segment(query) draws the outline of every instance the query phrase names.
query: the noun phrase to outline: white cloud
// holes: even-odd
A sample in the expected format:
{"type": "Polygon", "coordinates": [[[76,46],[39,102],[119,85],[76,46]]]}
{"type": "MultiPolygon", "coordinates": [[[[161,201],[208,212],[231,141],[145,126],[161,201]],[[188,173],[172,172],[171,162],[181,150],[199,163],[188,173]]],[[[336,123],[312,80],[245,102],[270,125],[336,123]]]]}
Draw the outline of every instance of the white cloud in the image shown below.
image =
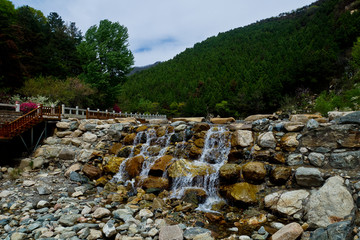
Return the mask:
{"type": "Polygon", "coordinates": [[[170,59],[182,51],[207,38],[232,29],[253,23],[253,22],[296,9],[311,4],[315,0],[272,0],[226,0],[222,1],[214,0],[31,0],[12,0],[16,6],[28,5],[42,11],[46,15],[55,10],[66,22],[73,21],[85,33],[90,26],[97,24],[103,19],[108,19],[112,21],[117,21],[128,28],[130,48],[135,56],[135,65],[140,66],[170,59]]]}

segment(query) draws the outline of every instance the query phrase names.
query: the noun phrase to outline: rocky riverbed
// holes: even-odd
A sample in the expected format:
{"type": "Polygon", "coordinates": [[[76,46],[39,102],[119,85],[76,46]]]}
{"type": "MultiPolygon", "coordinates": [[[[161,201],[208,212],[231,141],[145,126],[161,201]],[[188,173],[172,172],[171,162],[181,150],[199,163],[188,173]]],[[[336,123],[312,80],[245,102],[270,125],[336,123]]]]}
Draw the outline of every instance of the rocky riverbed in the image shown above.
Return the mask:
{"type": "Polygon", "coordinates": [[[0,239],[209,239],[304,239],[358,239],[359,218],[358,213],[360,182],[359,166],[360,154],[359,111],[343,117],[339,116],[329,120],[317,115],[295,115],[285,119],[275,115],[253,115],[242,122],[236,122],[232,119],[213,119],[210,124],[201,119],[174,119],[172,123],[154,120],[147,124],[140,124],[132,119],[98,120],[85,120],[69,119],[59,122],[54,136],[47,138],[31,158],[23,159],[17,168],[3,166],[1,170],[0,205],[0,239]],[[206,187],[212,179],[207,176],[216,177],[213,187],[220,200],[204,210],[200,208],[212,194],[210,189],[206,187]],[[205,156],[209,149],[217,149],[222,143],[228,147],[205,156]],[[185,189],[180,196],[173,193],[178,190],[185,189]],[[124,176],[116,177],[122,167],[124,176]],[[227,157],[222,161],[221,153],[227,157]]]}

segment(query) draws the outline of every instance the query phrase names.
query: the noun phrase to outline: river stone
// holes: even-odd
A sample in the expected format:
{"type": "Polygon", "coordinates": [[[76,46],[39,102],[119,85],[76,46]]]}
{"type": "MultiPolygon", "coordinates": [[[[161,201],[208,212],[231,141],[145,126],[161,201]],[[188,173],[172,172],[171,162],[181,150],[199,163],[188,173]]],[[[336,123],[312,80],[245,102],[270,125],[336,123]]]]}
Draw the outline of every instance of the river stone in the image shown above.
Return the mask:
{"type": "Polygon", "coordinates": [[[312,227],[326,227],[333,223],[338,219],[342,219],[351,214],[354,207],[355,207],[354,202],[352,196],[348,190],[344,185],[344,179],[338,176],[336,176],[328,179],[324,185],[317,191],[311,194],[309,201],[307,205],[307,223],[312,227]]]}
{"type": "Polygon", "coordinates": [[[129,159],[125,162],[125,169],[128,174],[129,174],[130,178],[134,178],[140,174],[142,167],[142,165],[144,161],[144,157],[140,155],[129,159]]]}
{"type": "Polygon", "coordinates": [[[237,164],[225,164],[220,168],[219,172],[219,176],[221,181],[232,183],[237,182],[240,178],[241,166],[237,164]]]}
{"type": "Polygon", "coordinates": [[[114,211],[113,210],[112,214],[115,219],[122,220],[125,222],[130,219],[134,217],[133,216],[134,212],[132,210],[128,209],[118,209],[114,211]]]}
{"type": "Polygon", "coordinates": [[[70,127],[70,122],[64,122],[60,121],[62,122],[57,122],[56,125],[57,128],[62,130],[69,129],[70,127]]]}
{"type": "Polygon", "coordinates": [[[87,133],[84,133],[82,137],[83,137],[83,141],[85,142],[92,143],[96,141],[97,140],[97,136],[96,135],[89,132],[85,132],[87,133]]]}
{"type": "Polygon", "coordinates": [[[98,207],[100,208],[98,208],[93,212],[92,217],[96,218],[97,219],[98,219],[110,216],[111,212],[106,208],[98,207]]]}
{"type": "Polygon", "coordinates": [[[71,181],[72,181],[84,184],[84,183],[88,183],[89,181],[89,180],[86,176],[82,175],[77,172],[72,171],[69,176],[71,181]]]}
{"type": "Polygon", "coordinates": [[[101,176],[102,172],[98,167],[88,164],[85,164],[82,170],[83,173],[92,180],[95,179],[99,178],[101,176]]]}
{"type": "Polygon", "coordinates": [[[228,117],[230,118],[211,118],[210,121],[211,123],[216,124],[226,124],[230,123],[235,122],[235,119],[232,117],[228,117]]]}
{"type": "Polygon", "coordinates": [[[117,233],[114,223],[116,222],[113,220],[109,220],[104,226],[102,229],[102,231],[107,238],[109,238],[115,235],[117,233]]]}
{"type": "Polygon", "coordinates": [[[355,111],[357,112],[353,112],[339,118],[338,123],[341,124],[360,124],[360,111],[355,111]]]}
{"type": "Polygon", "coordinates": [[[87,240],[94,240],[101,239],[102,237],[102,232],[98,230],[94,229],[90,229],[90,232],[87,238],[87,240]]]}
{"type": "Polygon", "coordinates": [[[286,133],[281,139],[281,144],[282,148],[289,152],[294,152],[297,148],[299,144],[299,141],[297,139],[298,134],[296,133],[286,133]]]}
{"type": "Polygon", "coordinates": [[[294,222],[294,223],[287,224],[274,234],[272,235],[271,239],[274,240],[294,240],[298,238],[303,232],[303,230],[300,224],[294,222]]]}
{"type": "Polygon", "coordinates": [[[62,214],[59,220],[59,223],[65,226],[71,226],[76,225],[74,224],[78,221],[76,220],[82,215],[78,214],[64,214],[63,216],[62,214]]]}
{"type": "Polygon", "coordinates": [[[67,160],[73,160],[75,159],[76,151],[75,153],[74,149],[68,148],[63,148],[60,152],[58,156],[60,158],[58,159],[67,160]]]}
{"type": "Polygon", "coordinates": [[[126,146],[122,148],[121,148],[117,155],[119,157],[125,158],[129,157],[130,153],[131,155],[132,150],[132,146],[126,146]]]}
{"type": "Polygon", "coordinates": [[[266,177],[267,173],[264,163],[260,162],[249,162],[242,167],[242,173],[245,180],[251,182],[260,182],[264,181],[265,177],[266,177]]]}
{"type": "Polygon", "coordinates": [[[12,233],[10,240],[21,240],[26,239],[27,235],[27,234],[19,232],[16,232],[12,233]]]}
{"type": "Polygon", "coordinates": [[[233,147],[235,146],[246,147],[250,146],[253,142],[253,139],[252,132],[247,130],[236,130],[232,135],[232,137],[231,142],[233,147]]]}
{"type": "Polygon", "coordinates": [[[332,153],[330,156],[330,160],[329,162],[332,167],[339,169],[351,169],[355,168],[359,165],[360,159],[360,151],[350,151],[352,152],[336,153],[332,153]]]}
{"type": "Polygon", "coordinates": [[[242,183],[237,183],[232,185],[226,186],[221,186],[220,188],[220,192],[225,198],[231,202],[235,203],[246,204],[255,204],[258,202],[257,195],[256,195],[260,189],[260,187],[259,186],[250,184],[245,182],[240,182],[242,183]]]}
{"type": "Polygon", "coordinates": [[[197,147],[195,145],[191,147],[189,151],[189,157],[193,159],[195,159],[199,158],[199,157],[202,153],[202,149],[197,147]]]}
{"type": "Polygon", "coordinates": [[[182,124],[177,126],[176,126],[174,130],[176,132],[180,132],[184,131],[187,127],[187,125],[186,124],[182,124]]]}
{"type": "Polygon", "coordinates": [[[170,240],[168,239],[175,240],[183,240],[183,230],[178,226],[180,225],[174,225],[170,226],[162,226],[160,229],[159,236],[159,240],[170,240]]]}
{"type": "Polygon", "coordinates": [[[128,134],[124,137],[123,142],[125,145],[133,145],[134,141],[136,137],[136,133],[130,133],[132,134],[128,134]]]}
{"type": "Polygon", "coordinates": [[[296,170],[295,175],[296,181],[298,185],[306,187],[318,187],[322,185],[324,181],[323,177],[322,179],[322,173],[318,170],[320,169],[314,168],[300,167],[296,170]]]}
{"type": "Polygon", "coordinates": [[[322,167],[325,163],[325,157],[324,155],[320,153],[313,152],[308,155],[309,162],[313,165],[317,167],[322,167]]]}
{"type": "Polygon", "coordinates": [[[210,233],[210,235],[205,235],[210,237],[204,238],[206,239],[214,239],[211,236],[211,231],[207,229],[198,227],[189,227],[191,228],[187,228],[184,233],[184,238],[187,239],[196,239],[200,237],[199,235],[207,234],[210,233]]]}
{"type": "Polygon", "coordinates": [[[286,191],[288,192],[281,191],[273,193],[268,195],[264,197],[265,205],[266,207],[286,215],[291,216],[297,213],[301,213],[301,210],[302,212],[304,208],[303,204],[308,197],[310,193],[305,190],[295,190],[293,191],[286,191]]]}
{"type": "Polygon", "coordinates": [[[173,157],[174,156],[168,155],[164,155],[156,160],[151,168],[149,173],[152,175],[157,176],[162,176],[163,174],[170,165],[172,161],[173,157]]]}
{"type": "Polygon", "coordinates": [[[290,166],[302,165],[303,163],[303,158],[302,154],[290,154],[287,159],[286,163],[290,166]]]}
{"type": "Polygon", "coordinates": [[[304,127],[304,124],[300,122],[285,122],[284,124],[284,128],[289,132],[297,132],[301,131],[304,127]]]}
{"type": "Polygon", "coordinates": [[[289,119],[292,122],[300,122],[304,124],[305,124],[309,121],[307,120],[314,119],[318,119],[322,118],[322,116],[317,114],[293,114],[295,115],[291,115],[289,119]]]}
{"type": "Polygon", "coordinates": [[[319,127],[319,125],[318,121],[317,121],[314,119],[310,119],[306,124],[306,128],[309,130],[315,129],[319,127]]]}
{"type": "Polygon", "coordinates": [[[104,171],[110,173],[115,174],[119,172],[119,168],[121,164],[125,159],[126,158],[116,157],[110,157],[110,158],[106,165],[103,167],[104,171]]]}
{"type": "Polygon", "coordinates": [[[310,240],[351,240],[353,239],[352,234],[353,227],[350,221],[343,221],[341,222],[334,223],[325,228],[319,228],[315,230],[312,234],[310,238],[310,240]]]}
{"type": "Polygon", "coordinates": [[[208,131],[210,129],[210,125],[207,123],[196,123],[192,129],[193,131],[197,133],[198,132],[204,131],[208,131]]]}
{"type": "Polygon", "coordinates": [[[204,189],[196,188],[189,188],[184,191],[184,194],[182,198],[183,201],[194,204],[196,206],[201,203],[204,203],[206,199],[207,195],[207,193],[204,189]]]}
{"type": "Polygon", "coordinates": [[[272,183],[282,185],[280,184],[285,184],[290,177],[291,175],[291,168],[285,167],[278,166],[280,167],[275,167],[275,168],[271,170],[270,175],[270,180],[272,183]]]}
{"type": "Polygon", "coordinates": [[[272,132],[268,132],[260,134],[259,139],[258,137],[258,142],[259,146],[266,148],[275,148],[276,146],[276,140],[272,132]]]}
{"type": "Polygon", "coordinates": [[[245,118],[244,121],[249,122],[250,122],[263,119],[266,118],[270,118],[274,117],[273,115],[269,114],[259,114],[255,115],[251,115],[245,118]]]}

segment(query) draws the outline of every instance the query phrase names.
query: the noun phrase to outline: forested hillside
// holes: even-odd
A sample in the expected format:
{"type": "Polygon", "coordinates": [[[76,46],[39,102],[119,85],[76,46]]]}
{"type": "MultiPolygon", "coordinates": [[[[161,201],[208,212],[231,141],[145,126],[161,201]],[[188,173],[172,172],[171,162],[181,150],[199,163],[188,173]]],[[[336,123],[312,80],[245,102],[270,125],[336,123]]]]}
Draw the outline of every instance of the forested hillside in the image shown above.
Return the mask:
{"type": "Polygon", "coordinates": [[[158,111],[172,115],[204,116],[208,114],[230,115],[237,116],[260,112],[267,113],[274,111],[287,99],[296,97],[301,92],[317,93],[329,87],[330,83],[338,81],[344,81],[344,74],[351,75],[355,70],[350,68],[351,50],[356,40],[360,35],[360,1],[348,0],[321,0],[311,5],[295,11],[226,32],[210,38],[179,54],[171,60],[161,63],[154,67],[130,76],[129,80],[123,85],[119,101],[123,110],[143,112],[147,111],[154,112],[158,111]]]}

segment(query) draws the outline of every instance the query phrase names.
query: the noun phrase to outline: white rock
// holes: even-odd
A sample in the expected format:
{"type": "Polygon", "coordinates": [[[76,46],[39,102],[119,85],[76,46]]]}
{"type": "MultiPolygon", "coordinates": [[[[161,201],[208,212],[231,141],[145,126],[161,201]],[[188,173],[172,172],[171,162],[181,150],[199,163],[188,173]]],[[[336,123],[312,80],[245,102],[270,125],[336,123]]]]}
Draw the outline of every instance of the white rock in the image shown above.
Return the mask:
{"type": "Polygon", "coordinates": [[[23,182],[23,186],[25,187],[29,187],[35,185],[35,181],[30,180],[26,180],[23,182]]]}
{"type": "Polygon", "coordinates": [[[83,134],[83,141],[90,143],[92,143],[96,141],[97,140],[97,136],[96,135],[89,132],[87,132],[83,134]]]}
{"type": "Polygon", "coordinates": [[[97,219],[105,217],[110,216],[111,213],[110,210],[106,209],[107,208],[103,208],[99,207],[101,208],[97,208],[92,215],[93,217],[97,219]]]}
{"type": "Polygon", "coordinates": [[[90,229],[90,233],[88,237],[87,236],[87,240],[94,240],[101,239],[102,237],[102,232],[98,230],[92,229],[90,229]]]}
{"type": "Polygon", "coordinates": [[[13,195],[13,191],[3,190],[5,191],[0,192],[0,198],[5,198],[11,195],[12,193],[13,195]]]}
{"type": "Polygon", "coordinates": [[[272,132],[268,132],[260,134],[258,141],[259,146],[266,148],[275,148],[276,146],[276,140],[272,132]]]}
{"type": "Polygon", "coordinates": [[[115,235],[117,232],[114,225],[114,220],[111,220],[107,222],[102,229],[103,232],[106,237],[109,238],[115,235]]]}
{"type": "Polygon", "coordinates": [[[140,218],[149,218],[153,216],[153,214],[150,210],[146,209],[141,209],[139,213],[140,218]]]}
{"type": "Polygon", "coordinates": [[[238,130],[233,133],[233,138],[235,141],[235,143],[237,146],[246,147],[250,146],[252,144],[253,140],[252,132],[247,130],[238,130]]]}
{"type": "Polygon", "coordinates": [[[265,201],[265,205],[266,207],[279,212],[290,216],[295,214],[299,212],[304,209],[303,205],[306,199],[311,194],[305,190],[293,190],[295,191],[290,191],[286,192],[282,191],[277,192],[267,195],[264,200],[265,201]]]}

